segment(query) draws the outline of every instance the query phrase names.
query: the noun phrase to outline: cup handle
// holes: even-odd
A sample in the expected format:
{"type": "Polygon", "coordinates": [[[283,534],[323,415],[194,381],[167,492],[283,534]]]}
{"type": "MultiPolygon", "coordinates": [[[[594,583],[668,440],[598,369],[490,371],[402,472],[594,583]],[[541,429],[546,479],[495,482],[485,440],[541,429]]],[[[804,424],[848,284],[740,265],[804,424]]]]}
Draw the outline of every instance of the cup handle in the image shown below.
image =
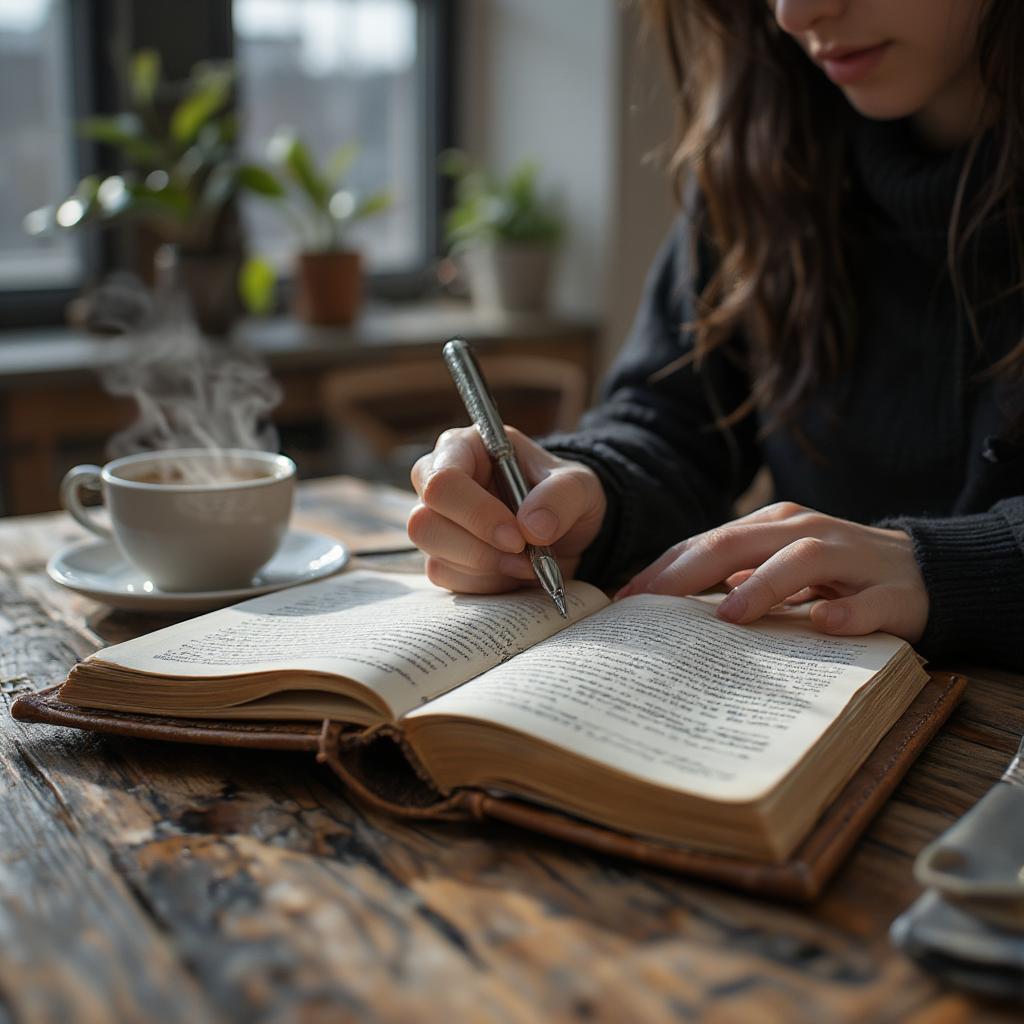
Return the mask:
{"type": "Polygon", "coordinates": [[[79,494],[80,489],[86,487],[96,490],[100,489],[101,469],[95,465],[79,465],[68,471],[60,484],[60,500],[62,505],[78,523],[99,536],[113,541],[112,531],[92,515],[80,501],[79,494]]]}

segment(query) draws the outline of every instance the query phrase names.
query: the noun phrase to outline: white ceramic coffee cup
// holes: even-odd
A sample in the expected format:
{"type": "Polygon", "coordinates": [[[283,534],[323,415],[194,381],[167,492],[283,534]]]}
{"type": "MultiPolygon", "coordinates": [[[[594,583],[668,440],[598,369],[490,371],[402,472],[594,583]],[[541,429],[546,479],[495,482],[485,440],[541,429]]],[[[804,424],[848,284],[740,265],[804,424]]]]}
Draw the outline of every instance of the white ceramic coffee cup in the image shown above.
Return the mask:
{"type": "Polygon", "coordinates": [[[60,490],[62,505],[79,523],[100,536],[115,541],[127,559],[160,590],[173,592],[236,589],[250,585],[254,573],[274,555],[285,535],[292,509],[296,468],[291,459],[275,453],[240,449],[178,449],[129,455],[100,466],[78,465],[65,474],[60,490]],[[112,526],[108,529],[80,500],[82,488],[100,489],[112,526]]]}

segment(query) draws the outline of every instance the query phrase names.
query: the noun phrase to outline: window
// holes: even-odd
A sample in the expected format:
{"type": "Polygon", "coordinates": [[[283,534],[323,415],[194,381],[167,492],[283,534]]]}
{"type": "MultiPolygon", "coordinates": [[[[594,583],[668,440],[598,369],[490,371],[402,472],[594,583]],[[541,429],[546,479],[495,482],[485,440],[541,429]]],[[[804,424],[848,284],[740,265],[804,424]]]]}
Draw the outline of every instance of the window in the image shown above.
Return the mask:
{"type": "Polygon", "coordinates": [[[80,282],[83,271],[82,241],[74,234],[60,232],[41,239],[28,236],[22,226],[26,213],[69,193],[76,181],[69,37],[70,29],[69,0],[0,0],[0,94],[5,99],[0,105],[0,179],[4,184],[0,192],[0,291],[18,291],[66,287],[80,282]]]}
{"type": "MultiPolygon", "coordinates": [[[[360,149],[346,182],[358,196],[387,189],[392,199],[392,208],[353,228],[353,241],[363,250],[372,273],[398,273],[421,269],[433,255],[433,184],[436,154],[431,149],[429,82],[426,73],[425,4],[414,0],[233,0],[235,55],[238,72],[242,151],[254,160],[265,160],[268,140],[282,125],[291,128],[321,163],[346,142],[356,141],[360,149]]],[[[279,211],[253,200],[246,211],[251,246],[285,268],[297,244],[279,211]]]]}
{"type": "MultiPolygon", "coordinates": [[[[23,228],[27,212],[63,199],[87,170],[113,174],[122,168],[117,153],[80,139],[75,126],[78,118],[124,110],[126,69],[133,53],[147,47],[159,50],[166,79],[179,82],[198,61],[233,59],[237,69],[241,152],[264,162],[268,138],[279,126],[291,126],[321,159],[352,139],[362,146],[347,183],[358,193],[389,191],[394,207],[353,230],[353,241],[366,255],[373,288],[396,297],[415,293],[438,250],[437,154],[447,136],[450,0],[178,0],[168,4],[139,0],[0,0],[0,291],[0,327],[62,322],[66,305],[86,279],[97,280],[113,269],[130,268],[139,251],[129,228],[96,226],[32,238],[23,228]]],[[[246,210],[250,248],[285,267],[297,244],[285,219],[270,204],[253,202],[246,210]]]]}

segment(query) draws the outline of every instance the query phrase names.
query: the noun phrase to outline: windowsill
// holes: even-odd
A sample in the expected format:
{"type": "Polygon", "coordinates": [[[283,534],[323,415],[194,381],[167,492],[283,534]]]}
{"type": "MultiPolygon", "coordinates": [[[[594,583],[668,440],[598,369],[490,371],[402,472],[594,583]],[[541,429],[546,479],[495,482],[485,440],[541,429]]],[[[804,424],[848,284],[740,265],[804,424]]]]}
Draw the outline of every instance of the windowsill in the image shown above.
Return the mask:
{"type": "MultiPolygon", "coordinates": [[[[495,341],[505,338],[538,339],[576,334],[596,335],[599,325],[595,318],[537,313],[479,313],[466,303],[450,300],[430,300],[405,303],[369,303],[357,323],[347,327],[319,327],[306,324],[290,316],[242,320],[235,328],[227,343],[243,352],[261,355],[272,368],[290,369],[357,361],[361,349],[370,357],[382,349],[401,350],[436,344],[455,335],[471,341],[495,341]]],[[[0,389],[67,384],[86,378],[93,379],[96,372],[123,362],[135,344],[130,336],[99,337],[71,327],[50,327],[0,330],[0,389]]]]}

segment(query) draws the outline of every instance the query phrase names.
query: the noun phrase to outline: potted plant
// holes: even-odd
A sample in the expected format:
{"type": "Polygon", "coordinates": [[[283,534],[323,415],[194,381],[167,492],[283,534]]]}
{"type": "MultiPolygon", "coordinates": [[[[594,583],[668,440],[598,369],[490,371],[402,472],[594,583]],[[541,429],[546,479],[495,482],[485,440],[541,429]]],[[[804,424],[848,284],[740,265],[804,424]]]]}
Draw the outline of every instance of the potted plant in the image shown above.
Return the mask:
{"type": "Polygon", "coordinates": [[[157,265],[173,275],[190,298],[199,325],[209,333],[224,333],[238,308],[237,281],[242,249],[238,219],[233,200],[242,190],[275,196],[283,190],[274,176],[261,167],[238,160],[235,151],[235,119],[230,107],[234,83],[233,68],[223,61],[197,64],[181,88],[162,82],[159,54],[145,49],[132,58],[129,81],[130,109],[119,114],[85,119],[78,126],[82,136],[114,148],[125,162],[122,171],[105,177],[90,175],[82,179],[69,197],[55,205],[34,210],[24,218],[26,230],[36,235],[53,229],[75,229],[86,224],[130,220],[139,224],[154,246],[170,246],[159,254],[157,265]]]}
{"type": "MultiPolygon", "coordinates": [[[[264,191],[265,195],[277,200],[299,240],[294,279],[294,305],[297,316],[316,325],[341,325],[353,322],[360,309],[363,279],[361,254],[347,242],[351,226],[390,207],[392,199],[384,190],[361,197],[344,184],[358,151],[358,143],[350,142],[338,148],[330,158],[319,166],[308,148],[290,129],[284,128],[275,133],[268,146],[268,156],[290,188],[280,185],[278,192],[264,191]]],[[[243,286],[250,308],[267,307],[266,295],[273,282],[273,271],[263,259],[250,259],[243,272],[243,286]]]]}
{"type": "Polygon", "coordinates": [[[485,173],[459,151],[449,151],[442,157],[442,172],[455,179],[455,202],[445,217],[446,237],[453,253],[466,275],[475,307],[489,311],[539,311],[547,306],[556,247],[564,231],[563,221],[550,201],[542,198],[537,186],[537,166],[529,161],[521,162],[506,179],[485,173]]]}

